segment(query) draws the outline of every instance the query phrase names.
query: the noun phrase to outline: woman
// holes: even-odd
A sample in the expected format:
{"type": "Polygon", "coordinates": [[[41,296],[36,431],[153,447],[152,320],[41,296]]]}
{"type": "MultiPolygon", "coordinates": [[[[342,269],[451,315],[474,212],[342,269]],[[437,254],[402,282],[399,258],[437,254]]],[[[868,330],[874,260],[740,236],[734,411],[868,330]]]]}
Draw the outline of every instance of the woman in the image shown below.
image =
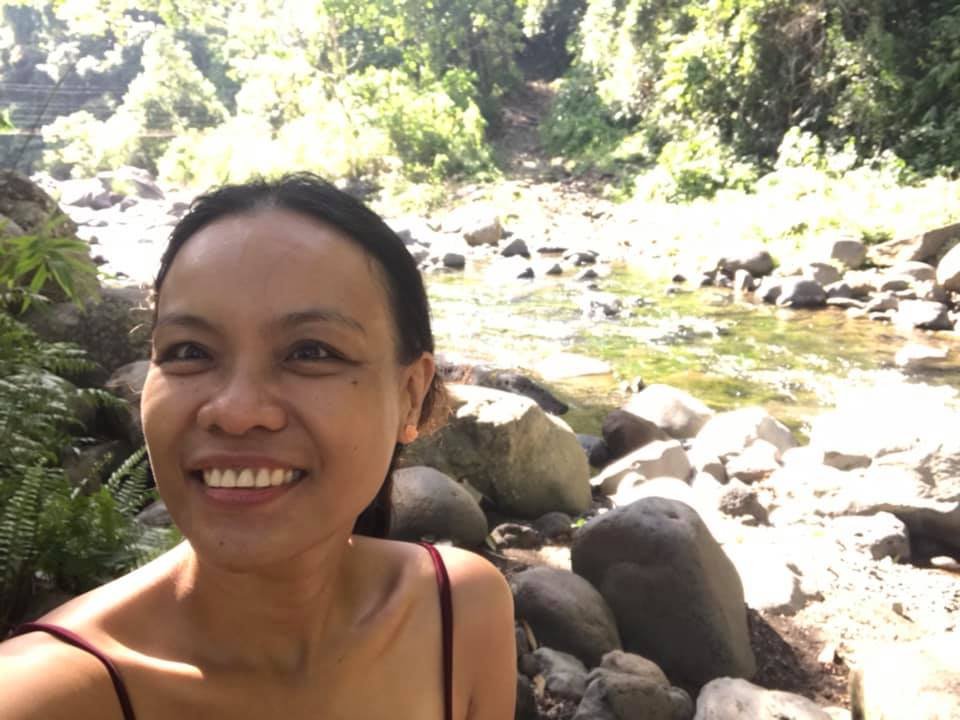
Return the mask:
{"type": "Polygon", "coordinates": [[[141,569],[61,606],[0,647],[0,718],[138,718],[377,718],[500,720],[512,717],[516,686],[511,594],[495,568],[471,553],[385,540],[389,515],[389,472],[398,451],[427,422],[440,386],[434,375],[433,342],[423,281],[400,239],[372,211],[311,175],[294,175],[275,181],[227,187],[199,199],[174,230],[157,278],[152,359],[141,402],[144,435],[159,491],[186,542],[141,569]]]}

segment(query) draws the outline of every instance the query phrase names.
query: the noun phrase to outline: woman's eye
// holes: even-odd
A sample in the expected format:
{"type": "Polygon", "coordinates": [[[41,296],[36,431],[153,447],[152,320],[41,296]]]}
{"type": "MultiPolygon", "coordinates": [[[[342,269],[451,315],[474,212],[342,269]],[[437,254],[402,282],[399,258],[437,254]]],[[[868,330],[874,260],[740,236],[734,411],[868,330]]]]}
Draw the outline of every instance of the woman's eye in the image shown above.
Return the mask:
{"type": "Polygon", "coordinates": [[[167,362],[184,362],[209,359],[209,355],[202,347],[194,343],[188,342],[183,342],[172,345],[162,350],[158,356],[158,362],[162,363],[167,362]]]}
{"type": "Polygon", "coordinates": [[[306,341],[298,343],[294,346],[289,355],[289,359],[293,361],[305,361],[307,362],[333,359],[337,357],[328,347],[321,343],[313,341],[306,341]]]}

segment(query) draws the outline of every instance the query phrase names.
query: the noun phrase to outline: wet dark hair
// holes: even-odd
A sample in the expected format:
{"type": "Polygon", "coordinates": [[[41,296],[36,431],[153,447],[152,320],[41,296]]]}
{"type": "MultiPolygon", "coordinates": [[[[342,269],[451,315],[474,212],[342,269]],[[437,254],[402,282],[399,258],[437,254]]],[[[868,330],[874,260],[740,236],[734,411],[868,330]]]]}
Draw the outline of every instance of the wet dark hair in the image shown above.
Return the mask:
{"type": "MultiPolygon", "coordinates": [[[[385,284],[394,324],[397,361],[402,364],[413,362],[425,352],[435,352],[427,294],[415,262],[399,236],[375,213],[360,201],[312,173],[294,173],[275,179],[256,179],[242,184],[226,185],[198,197],[173,229],[154,283],[154,321],[156,317],[157,301],[164,281],[176,256],[185,243],[202,228],[225,217],[271,209],[289,210],[331,225],[344,233],[376,261],[385,284]]],[[[371,504],[360,514],[352,531],[356,534],[382,538],[389,534],[392,509],[391,503],[392,475],[402,447],[397,444],[385,480],[371,504]]],[[[441,379],[436,374],[424,399],[419,425],[427,425],[444,392],[441,379]]]]}

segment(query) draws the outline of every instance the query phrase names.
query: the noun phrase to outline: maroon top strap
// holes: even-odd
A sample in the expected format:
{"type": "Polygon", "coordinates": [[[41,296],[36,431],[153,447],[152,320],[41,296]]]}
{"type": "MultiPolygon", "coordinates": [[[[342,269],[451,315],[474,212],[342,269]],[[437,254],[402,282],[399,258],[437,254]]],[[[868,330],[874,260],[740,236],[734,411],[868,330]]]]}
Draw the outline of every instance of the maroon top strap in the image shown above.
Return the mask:
{"type": "Polygon", "coordinates": [[[420,545],[427,549],[430,554],[434,564],[440,598],[442,626],[444,683],[445,720],[453,720],[453,613],[450,581],[445,565],[439,552],[433,545],[421,542],[420,545]]]}
{"type": "Polygon", "coordinates": [[[111,679],[122,710],[124,720],[135,720],[135,716],[127,690],[118,669],[106,655],[82,638],[68,629],[55,625],[44,623],[24,623],[14,630],[12,636],[21,635],[32,632],[45,632],[88,653],[98,659],[105,667],[111,679]]]}

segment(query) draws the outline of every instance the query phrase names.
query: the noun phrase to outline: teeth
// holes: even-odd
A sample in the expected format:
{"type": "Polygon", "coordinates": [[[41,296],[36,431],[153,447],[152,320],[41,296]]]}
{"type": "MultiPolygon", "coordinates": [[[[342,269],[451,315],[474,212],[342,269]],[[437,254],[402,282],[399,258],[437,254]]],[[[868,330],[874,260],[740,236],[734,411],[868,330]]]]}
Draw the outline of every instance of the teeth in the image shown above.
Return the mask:
{"type": "Polygon", "coordinates": [[[257,471],[255,483],[255,487],[261,488],[270,486],[271,471],[264,468],[262,468],[257,471]]]}
{"type": "Polygon", "coordinates": [[[208,487],[225,488],[264,488],[272,486],[278,486],[291,483],[302,475],[302,471],[289,469],[247,468],[236,469],[232,468],[225,469],[213,468],[203,471],[203,481],[208,487]]]}

